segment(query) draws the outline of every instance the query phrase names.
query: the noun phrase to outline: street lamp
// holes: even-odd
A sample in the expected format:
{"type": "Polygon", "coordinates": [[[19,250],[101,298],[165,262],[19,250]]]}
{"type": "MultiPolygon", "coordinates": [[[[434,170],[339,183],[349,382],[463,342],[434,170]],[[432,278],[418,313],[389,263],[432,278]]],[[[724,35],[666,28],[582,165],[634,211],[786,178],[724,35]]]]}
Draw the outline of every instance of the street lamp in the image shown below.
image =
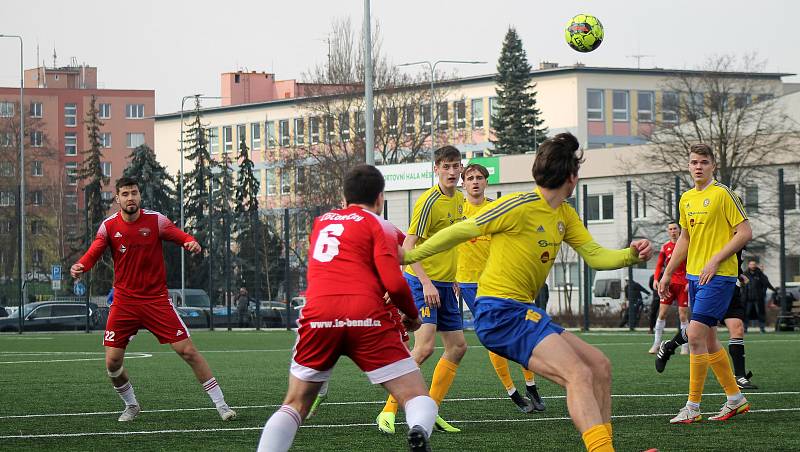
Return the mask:
{"type": "Polygon", "coordinates": [[[19,283],[19,333],[22,334],[24,313],[25,285],[25,187],[24,183],[25,179],[24,152],[24,88],[23,40],[20,35],[8,35],[0,34],[0,38],[18,38],[20,46],[20,107],[19,111],[20,117],[19,142],[19,169],[20,179],[18,203],[19,213],[19,270],[19,274],[20,278],[19,283]]]}
{"type": "MultiPolygon", "coordinates": [[[[203,99],[223,99],[223,97],[215,96],[204,96],[201,94],[182,96],[180,116],[180,184],[179,188],[180,216],[180,227],[182,231],[185,227],[184,212],[184,148],[184,109],[186,100],[192,98],[196,100],[203,99]]],[[[182,247],[181,254],[181,302],[185,304],[185,252],[182,247]]]]}
{"type": "Polygon", "coordinates": [[[426,65],[430,68],[431,82],[430,92],[431,90],[430,114],[431,126],[430,124],[431,144],[431,170],[432,184],[435,183],[434,166],[435,168],[435,122],[434,117],[435,95],[434,89],[435,75],[435,69],[437,65],[441,63],[454,64],[486,64],[486,61],[473,61],[451,60],[438,60],[432,63],[429,61],[421,61],[399,64],[398,67],[418,65],[426,65]]]}

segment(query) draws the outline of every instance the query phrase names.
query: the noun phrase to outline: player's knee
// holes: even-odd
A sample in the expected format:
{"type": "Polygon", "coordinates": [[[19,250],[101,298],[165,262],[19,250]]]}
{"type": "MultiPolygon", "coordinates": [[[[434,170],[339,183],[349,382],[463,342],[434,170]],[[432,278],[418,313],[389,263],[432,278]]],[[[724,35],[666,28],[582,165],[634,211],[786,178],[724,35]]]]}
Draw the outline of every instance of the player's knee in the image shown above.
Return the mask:
{"type": "Polygon", "coordinates": [[[122,372],[123,360],[115,358],[106,358],[106,367],[108,375],[113,378],[118,377],[122,372]]]}
{"type": "Polygon", "coordinates": [[[455,359],[459,361],[463,358],[467,350],[467,346],[466,341],[458,342],[451,345],[449,354],[455,359]]]}
{"type": "Polygon", "coordinates": [[[612,366],[611,361],[605,355],[601,355],[595,359],[594,362],[593,372],[596,379],[600,379],[604,383],[610,383],[611,379],[612,371],[612,366]]]}
{"type": "Polygon", "coordinates": [[[591,368],[579,359],[575,364],[566,369],[565,368],[564,377],[568,384],[575,384],[592,383],[594,379],[594,374],[591,368]]]}
{"type": "Polygon", "coordinates": [[[432,354],[434,350],[434,344],[423,343],[425,344],[419,343],[421,344],[415,344],[414,349],[414,354],[415,360],[419,363],[423,362],[429,358],[432,354]]]}

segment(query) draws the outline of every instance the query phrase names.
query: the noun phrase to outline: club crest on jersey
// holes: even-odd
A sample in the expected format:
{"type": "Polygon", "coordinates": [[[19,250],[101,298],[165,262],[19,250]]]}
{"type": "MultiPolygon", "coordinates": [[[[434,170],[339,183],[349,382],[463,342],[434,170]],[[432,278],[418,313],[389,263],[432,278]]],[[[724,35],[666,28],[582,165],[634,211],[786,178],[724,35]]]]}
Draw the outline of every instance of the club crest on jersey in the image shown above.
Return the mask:
{"type": "Polygon", "coordinates": [[[708,207],[710,203],[710,199],[706,198],[705,200],[704,198],[703,205],[704,207],[708,207]]]}
{"type": "Polygon", "coordinates": [[[149,228],[145,227],[141,228],[138,231],[141,236],[147,237],[151,234],[151,230],[149,228]]]}
{"type": "Polygon", "coordinates": [[[122,236],[122,234],[118,231],[117,231],[114,236],[114,238],[121,238],[122,236]]]}
{"type": "Polygon", "coordinates": [[[540,261],[544,264],[546,264],[550,259],[550,255],[548,251],[544,251],[541,255],[540,257],[540,261]]]}
{"type": "Polygon", "coordinates": [[[124,245],[120,245],[119,251],[122,253],[125,253],[127,249],[124,245]]]}
{"type": "Polygon", "coordinates": [[[460,215],[464,214],[463,213],[463,207],[462,205],[458,205],[457,208],[459,216],[460,215]]]}
{"type": "Polygon", "coordinates": [[[565,232],[565,226],[563,222],[559,221],[557,224],[557,229],[559,233],[559,234],[563,236],[565,232]]]}

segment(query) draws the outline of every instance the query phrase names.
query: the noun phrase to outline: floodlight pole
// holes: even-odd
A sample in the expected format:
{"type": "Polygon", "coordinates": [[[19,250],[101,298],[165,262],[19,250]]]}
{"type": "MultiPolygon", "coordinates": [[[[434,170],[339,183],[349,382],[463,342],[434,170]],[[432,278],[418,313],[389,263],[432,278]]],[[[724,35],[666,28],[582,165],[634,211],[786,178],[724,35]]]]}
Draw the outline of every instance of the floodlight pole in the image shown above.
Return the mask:
{"type": "Polygon", "coordinates": [[[370,0],[364,0],[364,22],[363,26],[364,32],[364,54],[365,101],[366,106],[365,111],[365,149],[366,163],[369,165],[375,165],[374,150],[374,109],[373,86],[373,65],[372,65],[370,0]]]}

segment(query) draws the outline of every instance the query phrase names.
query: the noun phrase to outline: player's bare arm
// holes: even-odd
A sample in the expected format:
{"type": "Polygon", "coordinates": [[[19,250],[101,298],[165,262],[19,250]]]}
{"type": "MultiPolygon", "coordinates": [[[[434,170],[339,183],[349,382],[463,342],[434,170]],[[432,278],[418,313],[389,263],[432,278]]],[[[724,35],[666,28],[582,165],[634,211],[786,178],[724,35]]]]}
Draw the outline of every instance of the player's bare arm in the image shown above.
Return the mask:
{"type": "Polygon", "coordinates": [[[76,263],[71,266],[70,271],[72,277],[74,278],[78,278],[84,271],[84,265],[80,263],[76,263]]]}
{"type": "Polygon", "coordinates": [[[721,262],[733,255],[743,248],[752,238],[752,230],[748,220],[744,220],[735,227],[735,232],[733,238],[716,254],[709,260],[703,268],[699,277],[699,284],[706,284],[716,273],[721,262]]]}
{"type": "Polygon", "coordinates": [[[184,249],[185,249],[193,254],[197,254],[201,252],[202,248],[201,247],[197,241],[191,241],[183,244],[184,249]]]}

